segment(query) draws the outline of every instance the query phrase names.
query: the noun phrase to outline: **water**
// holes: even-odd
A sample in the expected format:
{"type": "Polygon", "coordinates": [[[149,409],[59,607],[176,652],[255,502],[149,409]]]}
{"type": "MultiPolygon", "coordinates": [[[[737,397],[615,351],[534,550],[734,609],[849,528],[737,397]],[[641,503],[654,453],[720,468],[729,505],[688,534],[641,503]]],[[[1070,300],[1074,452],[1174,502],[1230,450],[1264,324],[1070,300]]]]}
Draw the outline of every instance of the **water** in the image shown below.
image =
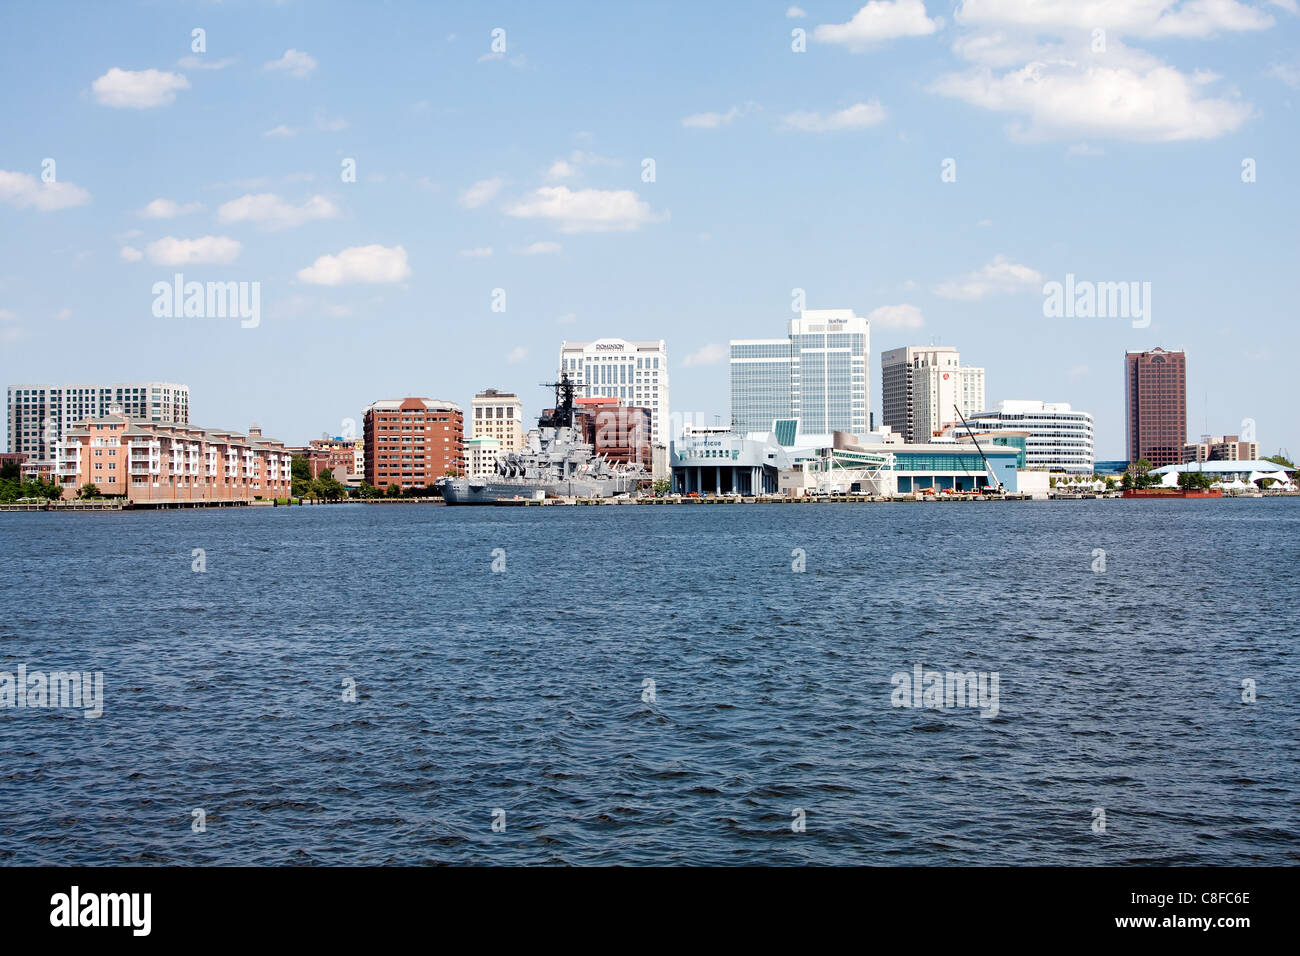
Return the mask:
{"type": "Polygon", "coordinates": [[[1300,860],[1296,617],[1300,499],[1202,501],[467,509],[366,505],[156,513],[0,514],[0,668],[103,670],[106,712],[96,720],[65,710],[0,710],[0,862],[11,864],[414,864],[427,862],[621,864],[1281,864],[1300,860]],[[999,672],[998,713],[891,707],[891,676],[920,664],[928,669],[999,672]],[[1243,679],[1256,681],[1257,701],[1243,703],[1243,679]],[[191,570],[195,548],[205,549],[206,573],[191,570]],[[491,572],[495,548],[505,549],[505,573],[491,572]],[[804,549],[806,572],[792,572],[793,550],[804,549]],[[345,680],[356,681],[357,703],[342,700],[345,680]],[[505,832],[493,832],[493,810],[505,810],[505,832]],[[1096,548],[1105,550],[1105,572],[1092,571],[1096,548]],[[655,681],[655,701],[642,701],[645,680],[655,681]],[[791,830],[802,808],[807,831],[791,830]]]}

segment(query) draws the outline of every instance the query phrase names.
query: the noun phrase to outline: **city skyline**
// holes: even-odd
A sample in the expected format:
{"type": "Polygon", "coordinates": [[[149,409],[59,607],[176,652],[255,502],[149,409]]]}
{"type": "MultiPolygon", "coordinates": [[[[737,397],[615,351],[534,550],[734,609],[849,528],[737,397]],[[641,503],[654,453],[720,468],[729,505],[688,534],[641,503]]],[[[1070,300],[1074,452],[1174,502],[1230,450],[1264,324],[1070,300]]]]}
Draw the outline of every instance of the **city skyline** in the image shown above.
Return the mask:
{"type": "Polygon", "coordinates": [[[770,7],[669,5],[651,12],[592,8],[558,23],[543,10],[392,5],[382,47],[353,42],[367,18],[345,5],[80,7],[55,40],[32,9],[5,8],[0,24],[13,41],[0,76],[27,95],[13,106],[0,161],[0,372],[5,383],[183,381],[194,395],[193,420],[239,428],[252,422],[296,445],[329,430],[386,395],[442,395],[464,406],[487,384],[516,391],[529,411],[541,406],[560,340],[666,340],[674,410],[706,422],[728,417],[727,342],[769,334],[799,309],[851,309],[871,322],[871,362],[882,351],[930,341],[954,345],[987,373],[987,405],[1008,399],[1065,402],[1093,413],[1099,460],[1124,457],[1124,404],[1117,355],[1159,347],[1189,352],[1187,435],[1235,433],[1253,419],[1263,454],[1300,446],[1279,363],[1298,336],[1290,320],[1300,288],[1292,267],[1300,191],[1285,169],[1296,148],[1297,18],[1288,3],[1154,4],[1094,26],[1063,4],[1043,4],[1033,24],[1018,4],[909,2],[871,5],[894,16],[869,19],[862,3],[770,7]],[[1140,283],[1143,315],[1047,318],[1046,285],[1140,283]],[[239,284],[239,301],[260,308],[256,324],[233,317],[165,317],[154,288],[184,282],[239,284]],[[1101,95],[1126,76],[1129,110],[1101,95]]]}

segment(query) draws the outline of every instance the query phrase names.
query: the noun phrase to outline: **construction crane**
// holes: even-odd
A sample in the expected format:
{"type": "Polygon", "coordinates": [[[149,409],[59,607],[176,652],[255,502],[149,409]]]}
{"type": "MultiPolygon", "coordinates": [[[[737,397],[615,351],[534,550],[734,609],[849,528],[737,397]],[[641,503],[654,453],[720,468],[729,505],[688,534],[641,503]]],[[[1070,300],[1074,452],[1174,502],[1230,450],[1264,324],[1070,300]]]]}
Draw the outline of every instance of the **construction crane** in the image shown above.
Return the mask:
{"type": "Polygon", "coordinates": [[[983,452],[975,435],[958,406],[954,405],[954,409],[957,413],[972,440],[984,463],[986,468],[986,472],[992,480],[997,491],[1002,492],[1003,486],[983,452]]]}

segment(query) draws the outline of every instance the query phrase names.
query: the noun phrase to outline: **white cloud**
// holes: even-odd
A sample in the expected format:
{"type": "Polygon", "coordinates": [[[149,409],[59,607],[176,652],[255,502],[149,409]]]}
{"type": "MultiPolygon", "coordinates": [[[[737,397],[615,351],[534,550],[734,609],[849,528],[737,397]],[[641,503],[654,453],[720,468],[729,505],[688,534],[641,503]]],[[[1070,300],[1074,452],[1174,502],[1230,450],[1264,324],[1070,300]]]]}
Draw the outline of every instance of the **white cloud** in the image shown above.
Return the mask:
{"type": "Polygon", "coordinates": [[[461,193],[460,198],[461,205],[471,209],[480,207],[491,201],[500,191],[504,184],[504,180],[498,176],[477,181],[461,193]]]}
{"type": "Polygon", "coordinates": [[[933,34],[943,23],[942,18],[928,18],[923,0],[871,0],[846,23],[819,25],[813,32],[813,38],[819,42],[841,44],[856,52],[868,49],[884,41],[901,37],[923,36],[933,34]]]}
{"type": "Polygon", "coordinates": [[[1253,113],[1251,105],[1227,98],[1202,98],[1199,91],[1213,79],[1205,74],[1186,76],[1174,68],[1139,56],[1126,65],[1080,64],[1074,61],[1037,62],[999,75],[987,68],[942,77],[932,85],[932,90],[990,110],[1022,115],[1029,124],[1013,127],[1013,133],[1021,138],[1041,139],[1080,135],[1160,142],[1210,139],[1236,129],[1253,113]]]}
{"type": "Polygon", "coordinates": [[[539,241],[531,244],[521,250],[521,254],[528,256],[552,254],[558,254],[562,252],[562,244],[552,241],[539,241]]]}
{"type": "Polygon", "coordinates": [[[21,209],[31,207],[43,212],[64,209],[86,204],[91,200],[89,192],[83,188],[67,182],[45,182],[27,173],[0,170],[0,201],[21,209]]]}
{"type": "Polygon", "coordinates": [[[285,72],[296,78],[302,79],[310,75],[316,68],[318,64],[316,60],[307,53],[290,48],[279,59],[270,61],[264,64],[263,70],[285,72]]]}
{"type": "Polygon", "coordinates": [[[690,115],[682,119],[682,125],[687,128],[712,129],[730,124],[741,112],[740,108],[734,106],[725,113],[707,112],[690,115]]]}
{"type": "Polygon", "coordinates": [[[867,317],[872,328],[891,329],[918,329],[924,326],[924,318],[919,307],[909,304],[900,304],[889,306],[881,306],[869,313],[867,317]]]}
{"type": "Polygon", "coordinates": [[[93,82],[92,90],[97,101],[102,105],[117,108],[147,109],[171,104],[175,99],[177,91],[191,88],[185,75],[151,69],[140,71],[128,71],[114,67],[93,82]]]}
{"type": "Polygon", "coordinates": [[[149,244],[145,250],[151,262],[158,265],[178,266],[204,264],[229,264],[237,259],[242,249],[240,242],[227,237],[208,236],[192,239],[179,239],[169,236],[149,244]]]}
{"type": "Polygon", "coordinates": [[[152,201],[138,211],[137,215],[149,219],[169,219],[199,211],[203,209],[202,204],[197,202],[188,203],[183,205],[168,199],[159,198],[152,201]]]}
{"type": "Polygon", "coordinates": [[[667,214],[656,215],[649,205],[630,190],[606,190],[592,189],[572,190],[563,186],[538,188],[527,198],[507,208],[506,212],[513,217],[547,219],[556,223],[563,232],[634,230],[642,225],[667,218],[667,214]]]}
{"type": "Polygon", "coordinates": [[[139,262],[143,257],[143,253],[137,248],[130,246],[125,246],[120,249],[119,255],[124,261],[131,262],[139,262]]]}
{"type": "Polygon", "coordinates": [[[492,256],[493,252],[492,247],[479,247],[461,250],[457,255],[469,258],[484,258],[492,256]]]}
{"type": "Polygon", "coordinates": [[[1041,285],[1044,277],[1036,269],[1012,262],[1000,253],[984,267],[959,278],[943,283],[934,290],[936,294],[945,298],[967,301],[976,301],[994,294],[1006,294],[1041,285]]]}
{"type": "Polygon", "coordinates": [[[1125,45],[1124,37],[1198,39],[1226,32],[1259,31],[1273,26],[1273,17],[1256,7],[1232,0],[1040,0],[963,0],[954,17],[964,32],[953,44],[954,51],[973,65],[969,71],[940,76],[929,90],[1015,117],[1009,125],[1011,136],[1022,139],[1107,138],[1144,142],[1166,142],[1213,139],[1237,129],[1253,115],[1253,108],[1232,93],[1215,97],[1207,88],[1219,78],[1203,70],[1184,72],[1153,55],[1125,45]]]}
{"type": "Polygon", "coordinates": [[[796,19],[806,18],[807,14],[803,9],[797,6],[791,6],[787,8],[786,15],[787,18],[796,19]]]}
{"type": "Polygon", "coordinates": [[[314,120],[316,128],[323,131],[332,132],[338,132],[347,129],[349,125],[347,120],[340,117],[332,117],[323,110],[317,109],[314,115],[314,120]]]}
{"type": "Polygon", "coordinates": [[[1119,36],[1203,38],[1222,32],[1242,32],[1268,29],[1275,22],[1269,14],[1236,0],[1053,0],[964,0],[953,16],[960,25],[1005,28],[1056,33],[1081,30],[1090,36],[1093,29],[1100,28],[1119,36]]]}
{"type": "Polygon", "coordinates": [[[727,346],[719,344],[709,344],[688,355],[683,361],[683,367],[692,367],[718,364],[728,359],[730,354],[727,346]]]}
{"type": "Polygon", "coordinates": [[[322,255],[310,266],[297,272],[298,279],[311,284],[335,286],[347,283],[394,283],[407,278],[411,274],[405,249],[401,245],[391,248],[376,244],[362,247],[353,247],[342,250],[338,255],[322,255]]]}
{"type": "Polygon", "coordinates": [[[792,113],[784,117],[785,127],[813,132],[822,132],[866,128],[883,122],[887,116],[887,110],[875,99],[867,103],[860,103],[837,112],[825,115],[819,113],[805,112],[792,113]]]}
{"type": "Polygon", "coordinates": [[[268,193],[246,195],[227,202],[219,207],[217,215],[219,221],[223,223],[250,222],[260,224],[271,230],[292,228],[314,220],[338,218],[339,208],[327,198],[321,195],[315,195],[296,206],[277,195],[268,193]]]}
{"type": "Polygon", "coordinates": [[[202,70],[221,70],[236,62],[236,58],[210,59],[206,56],[188,55],[177,61],[177,66],[185,69],[202,70]]]}
{"type": "Polygon", "coordinates": [[[524,347],[515,347],[506,355],[506,362],[510,364],[516,364],[526,359],[528,355],[528,349],[524,347]]]}
{"type": "Polygon", "coordinates": [[[270,138],[288,138],[297,134],[297,129],[282,124],[265,131],[262,136],[270,138]]]}
{"type": "Polygon", "coordinates": [[[1300,64],[1294,63],[1290,64],[1277,64],[1268,69],[1268,75],[1279,80],[1293,89],[1300,89],[1300,64]]]}
{"type": "Polygon", "coordinates": [[[577,174],[578,170],[574,164],[562,159],[557,159],[548,170],[547,174],[548,178],[555,179],[569,178],[577,174]]]}

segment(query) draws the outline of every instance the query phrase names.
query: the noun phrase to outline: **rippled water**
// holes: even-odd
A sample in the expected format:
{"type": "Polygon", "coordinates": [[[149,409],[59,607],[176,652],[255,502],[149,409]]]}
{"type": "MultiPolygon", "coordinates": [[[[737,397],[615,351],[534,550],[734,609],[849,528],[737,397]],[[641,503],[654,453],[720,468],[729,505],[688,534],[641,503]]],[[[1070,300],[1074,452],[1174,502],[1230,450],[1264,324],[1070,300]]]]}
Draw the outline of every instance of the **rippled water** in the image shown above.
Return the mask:
{"type": "Polygon", "coordinates": [[[106,712],[97,720],[64,710],[0,709],[0,863],[599,863],[946,864],[1285,863],[1300,860],[1300,714],[1296,649],[1300,499],[1226,501],[471,509],[369,505],[157,513],[0,514],[0,670],[103,670],[106,712]],[[892,674],[925,669],[999,672],[999,713],[891,707],[892,674]],[[1242,680],[1255,680],[1257,701],[1243,703],[1242,680]],[[193,809],[205,811],[206,832],[192,832],[193,809]],[[205,549],[206,573],[191,570],[196,548],[205,549]],[[345,680],[356,681],[357,703],[342,700],[345,680]],[[493,832],[493,810],[505,810],[505,832],[493,832]],[[505,573],[491,571],[496,548],[504,549],[505,573]],[[1105,550],[1105,572],[1093,572],[1096,548],[1105,550]],[[1094,832],[1095,809],[1105,810],[1105,833],[1094,832]],[[807,831],[791,830],[801,808],[807,831]]]}

